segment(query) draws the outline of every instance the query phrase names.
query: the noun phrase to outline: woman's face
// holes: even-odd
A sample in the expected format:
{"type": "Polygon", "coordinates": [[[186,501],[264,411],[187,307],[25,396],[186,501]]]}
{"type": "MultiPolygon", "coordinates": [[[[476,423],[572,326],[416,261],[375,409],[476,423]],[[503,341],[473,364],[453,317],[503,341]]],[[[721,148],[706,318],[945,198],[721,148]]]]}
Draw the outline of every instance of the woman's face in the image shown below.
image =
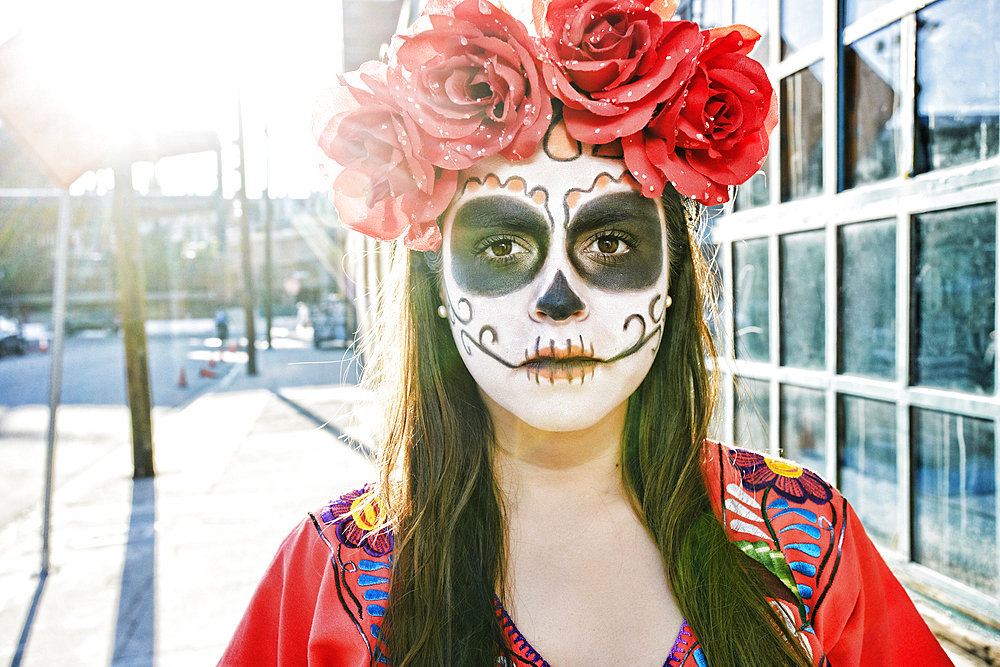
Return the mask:
{"type": "Polygon", "coordinates": [[[649,371],[661,338],[668,286],[666,229],[661,201],[642,196],[620,160],[595,157],[587,152],[567,161],[553,159],[541,148],[532,159],[512,163],[499,156],[482,160],[466,172],[467,180],[446,214],[443,226],[442,298],[449,311],[452,332],[462,358],[482,391],[494,402],[534,428],[551,431],[570,431],[591,427],[625,402],[649,371]]]}

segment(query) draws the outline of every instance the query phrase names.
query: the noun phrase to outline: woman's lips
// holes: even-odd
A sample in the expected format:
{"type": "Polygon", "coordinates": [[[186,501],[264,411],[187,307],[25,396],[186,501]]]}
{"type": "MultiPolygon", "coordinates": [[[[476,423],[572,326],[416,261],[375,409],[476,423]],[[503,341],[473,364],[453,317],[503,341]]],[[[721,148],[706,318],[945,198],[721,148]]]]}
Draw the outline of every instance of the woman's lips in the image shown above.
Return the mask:
{"type": "Polygon", "coordinates": [[[525,361],[518,367],[525,369],[529,380],[534,379],[539,384],[541,378],[549,379],[551,385],[557,380],[567,380],[571,383],[578,378],[582,384],[588,375],[592,377],[595,369],[602,361],[594,356],[593,345],[587,350],[581,335],[579,343],[567,338],[564,346],[551,339],[547,345],[542,346],[540,336],[536,341],[534,355],[525,352],[525,361]]]}

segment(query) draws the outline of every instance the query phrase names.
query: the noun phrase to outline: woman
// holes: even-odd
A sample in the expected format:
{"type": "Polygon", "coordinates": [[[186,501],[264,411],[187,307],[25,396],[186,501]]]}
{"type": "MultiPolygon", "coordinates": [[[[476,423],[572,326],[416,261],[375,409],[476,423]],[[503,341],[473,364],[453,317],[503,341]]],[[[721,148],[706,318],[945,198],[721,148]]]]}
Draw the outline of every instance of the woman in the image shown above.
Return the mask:
{"type": "Polygon", "coordinates": [[[774,93],[762,69],[746,56],[759,36],[744,26],[701,32],[695,24],[671,20],[672,8],[651,0],[555,0],[534,5],[535,37],[518,21],[488,1],[432,2],[408,36],[395,41],[388,65],[368,63],[333,91],[317,121],[341,221],[378,239],[402,238],[381,302],[379,330],[371,337],[372,380],[386,408],[377,482],[341,496],[309,518],[284,542],[220,665],[649,665],[950,665],[840,494],[808,470],[706,440],[714,394],[704,360],[714,352],[703,318],[704,266],[691,230],[698,205],[717,203],[758,169],[776,119],[774,93]]]}

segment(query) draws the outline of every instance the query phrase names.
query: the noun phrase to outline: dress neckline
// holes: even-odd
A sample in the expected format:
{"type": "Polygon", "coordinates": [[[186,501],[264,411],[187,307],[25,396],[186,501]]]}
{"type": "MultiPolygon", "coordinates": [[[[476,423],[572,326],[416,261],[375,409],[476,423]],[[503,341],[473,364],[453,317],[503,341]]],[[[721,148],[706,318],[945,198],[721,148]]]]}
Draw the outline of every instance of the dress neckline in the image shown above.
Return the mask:
{"type": "MultiPolygon", "coordinates": [[[[495,603],[498,619],[507,636],[509,641],[515,652],[522,653],[524,658],[537,667],[553,667],[531,645],[527,638],[520,632],[511,616],[503,606],[499,598],[495,595],[495,603]]],[[[686,619],[682,619],[681,626],[665,661],[663,667],[672,667],[679,664],[675,659],[675,654],[679,651],[686,651],[691,645],[692,633],[686,619]]]]}

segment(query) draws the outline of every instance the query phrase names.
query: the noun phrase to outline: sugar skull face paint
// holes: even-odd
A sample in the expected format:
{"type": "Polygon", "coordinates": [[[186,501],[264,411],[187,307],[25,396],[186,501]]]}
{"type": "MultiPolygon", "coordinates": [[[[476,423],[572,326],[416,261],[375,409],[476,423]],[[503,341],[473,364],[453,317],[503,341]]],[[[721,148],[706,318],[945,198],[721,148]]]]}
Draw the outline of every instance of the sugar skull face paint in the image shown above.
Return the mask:
{"type": "Polygon", "coordinates": [[[569,159],[557,159],[540,149],[532,159],[511,163],[500,157],[487,158],[470,169],[443,221],[442,289],[455,341],[472,376],[488,397],[526,423],[542,430],[567,431],[590,427],[623,403],[645,378],[660,342],[668,288],[666,235],[662,203],[642,196],[620,160],[597,157],[584,150],[569,159]]]}

